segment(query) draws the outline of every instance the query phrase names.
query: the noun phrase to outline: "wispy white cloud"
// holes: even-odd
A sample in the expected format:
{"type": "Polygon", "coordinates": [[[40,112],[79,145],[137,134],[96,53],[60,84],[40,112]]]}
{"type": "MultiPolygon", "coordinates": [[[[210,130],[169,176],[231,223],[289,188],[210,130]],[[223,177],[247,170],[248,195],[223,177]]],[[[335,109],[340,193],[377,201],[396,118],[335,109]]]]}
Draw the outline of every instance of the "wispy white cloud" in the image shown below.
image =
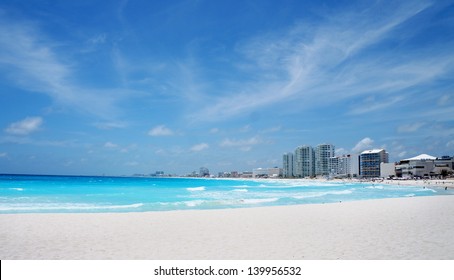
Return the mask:
{"type": "Polygon", "coordinates": [[[18,86],[24,89],[42,93],[51,97],[56,104],[107,119],[113,119],[118,112],[116,102],[131,93],[122,89],[94,89],[76,83],[76,76],[77,62],[59,55],[56,49],[58,43],[53,41],[44,34],[37,25],[30,22],[9,20],[5,18],[0,18],[0,67],[8,69],[7,77],[18,86]]]}
{"type": "Polygon", "coordinates": [[[398,126],[397,131],[400,133],[409,133],[418,131],[425,123],[423,122],[415,122],[417,123],[407,124],[406,124],[398,126]]]}
{"type": "Polygon", "coordinates": [[[148,133],[148,135],[153,136],[170,136],[174,134],[174,132],[170,129],[168,128],[164,125],[159,125],[151,129],[148,133]]]}
{"type": "Polygon", "coordinates": [[[261,143],[262,142],[260,138],[256,137],[250,137],[252,138],[238,140],[234,139],[233,140],[228,138],[223,140],[220,144],[220,147],[236,147],[243,151],[248,151],[254,146],[261,143]]]}
{"type": "Polygon", "coordinates": [[[352,115],[357,115],[369,113],[375,111],[383,110],[384,109],[393,105],[397,104],[403,100],[405,98],[402,96],[396,96],[388,99],[382,100],[379,101],[374,98],[367,98],[365,102],[360,104],[355,105],[355,107],[351,110],[348,113],[352,115]]]}
{"type": "Polygon", "coordinates": [[[10,124],[5,130],[8,134],[19,135],[27,135],[40,129],[40,128],[43,123],[43,119],[40,117],[28,117],[23,120],[10,124]]]}
{"type": "Polygon", "coordinates": [[[407,155],[407,152],[405,151],[403,151],[399,153],[396,155],[400,158],[402,158],[407,155]]]}
{"type": "Polygon", "coordinates": [[[94,36],[89,39],[88,42],[95,45],[100,44],[102,44],[106,42],[107,36],[105,33],[101,33],[94,36]]]}
{"type": "Polygon", "coordinates": [[[448,142],[446,144],[447,149],[448,148],[454,148],[454,140],[452,140],[448,142]]]}
{"type": "Polygon", "coordinates": [[[55,147],[79,147],[84,146],[84,145],[73,139],[69,140],[38,140],[28,137],[30,136],[24,135],[9,135],[5,137],[0,137],[0,144],[5,143],[10,143],[23,145],[27,145],[55,147]]]}
{"type": "Polygon", "coordinates": [[[275,127],[270,127],[261,131],[261,133],[274,133],[279,131],[282,130],[282,126],[273,126],[275,127]]]}
{"type": "Polygon", "coordinates": [[[263,35],[238,44],[237,50],[243,61],[237,65],[239,70],[251,78],[226,85],[223,90],[219,90],[218,98],[189,117],[196,121],[213,121],[231,118],[275,104],[292,101],[299,105],[300,110],[308,106],[327,104],[343,99],[368,96],[372,94],[378,94],[384,97],[377,100],[375,104],[366,108],[355,108],[352,114],[361,114],[372,110],[377,111],[393,106],[404,100],[404,96],[395,96],[399,91],[428,82],[452,69],[454,59],[446,55],[450,53],[448,46],[438,54],[431,56],[421,56],[421,51],[409,52],[401,55],[384,51],[378,57],[364,51],[372,48],[386,39],[396,35],[397,28],[432,5],[426,1],[376,7],[383,12],[376,16],[376,9],[368,8],[360,11],[348,12],[338,15],[320,25],[310,25],[301,22],[286,32],[263,35]]]}
{"type": "Polygon", "coordinates": [[[375,141],[368,137],[367,137],[365,138],[364,138],[357,143],[352,150],[355,153],[360,153],[365,150],[372,148],[375,141]]]}
{"type": "Polygon", "coordinates": [[[209,145],[206,143],[202,143],[192,146],[190,150],[194,152],[198,152],[209,148],[209,145]]]}
{"type": "Polygon", "coordinates": [[[127,124],[124,122],[97,122],[93,124],[96,127],[100,129],[108,130],[110,129],[123,128],[127,127],[127,124]]]}
{"type": "Polygon", "coordinates": [[[104,145],[105,148],[114,149],[114,148],[118,148],[118,145],[114,143],[110,142],[106,142],[104,145]]]}
{"type": "Polygon", "coordinates": [[[437,103],[440,106],[445,106],[449,104],[449,101],[453,100],[452,99],[452,95],[445,94],[443,95],[442,95],[439,99],[437,103]]]}
{"type": "Polygon", "coordinates": [[[7,153],[6,152],[2,152],[1,154],[0,152],[0,159],[2,157],[6,157],[7,155],[7,153]]]}
{"type": "Polygon", "coordinates": [[[348,151],[346,149],[342,148],[336,148],[335,153],[335,155],[343,155],[348,154],[348,151]]]}

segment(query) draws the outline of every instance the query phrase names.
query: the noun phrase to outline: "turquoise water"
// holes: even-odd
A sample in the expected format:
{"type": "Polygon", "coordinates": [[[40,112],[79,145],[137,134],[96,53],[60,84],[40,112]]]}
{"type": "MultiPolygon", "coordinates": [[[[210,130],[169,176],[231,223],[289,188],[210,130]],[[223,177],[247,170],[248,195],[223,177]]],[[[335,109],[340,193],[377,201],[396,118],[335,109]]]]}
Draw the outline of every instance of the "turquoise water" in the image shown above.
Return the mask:
{"type": "Polygon", "coordinates": [[[343,201],[419,196],[427,196],[453,194],[452,190],[445,191],[444,189],[390,185],[375,183],[346,183],[287,180],[233,180],[211,179],[176,178],[79,177],[75,176],[36,176],[14,175],[0,175],[0,213],[49,213],[112,212],[132,212],[205,209],[238,208],[268,206],[319,203],[331,203],[343,201]]]}

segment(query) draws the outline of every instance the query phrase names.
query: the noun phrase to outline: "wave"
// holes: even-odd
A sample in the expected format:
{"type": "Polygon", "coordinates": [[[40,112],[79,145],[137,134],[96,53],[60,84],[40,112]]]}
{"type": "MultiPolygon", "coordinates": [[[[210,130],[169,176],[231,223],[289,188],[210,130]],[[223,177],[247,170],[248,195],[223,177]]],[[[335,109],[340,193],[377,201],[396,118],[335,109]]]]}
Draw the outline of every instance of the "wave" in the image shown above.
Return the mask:
{"type": "Polygon", "coordinates": [[[338,187],[346,184],[339,183],[335,182],[308,182],[304,181],[302,182],[294,181],[296,182],[291,181],[285,182],[287,181],[277,181],[269,184],[261,184],[257,186],[260,188],[273,188],[277,189],[296,188],[318,187],[338,187]]]}
{"type": "Polygon", "coordinates": [[[191,192],[198,191],[204,191],[207,189],[203,186],[199,187],[197,187],[187,188],[185,189],[191,192]]]}
{"type": "Polygon", "coordinates": [[[236,185],[231,187],[235,188],[251,188],[254,186],[246,185],[236,185]]]}
{"type": "Polygon", "coordinates": [[[384,189],[384,186],[378,185],[380,186],[370,186],[364,187],[367,189],[380,189],[380,190],[384,189]]]}
{"type": "Polygon", "coordinates": [[[9,188],[9,190],[23,191],[25,189],[21,188],[9,188]]]}
{"type": "Polygon", "coordinates": [[[65,204],[51,203],[49,204],[43,203],[39,204],[20,204],[4,205],[0,205],[0,211],[35,211],[40,210],[38,211],[55,210],[91,210],[114,209],[118,209],[137,208],[141,207],[145,204],[139,203],[124,205],[104,205],[82,204],[70,204],[63,203],[65,204]]]}
{"type": "Polygon", "coordinates": [[[243,199],[239,201],[240,203],[247,204],[256,204],[267,203],[274,202],[279,200],[279,198],[267,198],[263,199],[243,199]]]}
{"type": "Polygon", "coordinates": [[[426,188],[424,189],[415,190],[418,192],[431,192],[436,193],[437,191],[432,189],[426,188]]]}
{"type": "Polygon", "coordinates": [[[292,196],[292,198],[297,199],[304,199],[309,198],[320,197],[328,195],[340,195],[351,194],[352,192],[352,190],[343,190],[341,191],[322,192],[314,192],[303,195],[292,196]]]}
{"type": "Polygon", "coordinates": [[[195,207],[199,206],[207,201],[201,200],[195,200],[193,201],[185,201],[184,204],[189,207],[195,207]]]}
{"type": "Polygon", "coordinates": [[[248,192],[248,190],[246,189],[237,189],[233,190],[233,192],[248,192]]]}

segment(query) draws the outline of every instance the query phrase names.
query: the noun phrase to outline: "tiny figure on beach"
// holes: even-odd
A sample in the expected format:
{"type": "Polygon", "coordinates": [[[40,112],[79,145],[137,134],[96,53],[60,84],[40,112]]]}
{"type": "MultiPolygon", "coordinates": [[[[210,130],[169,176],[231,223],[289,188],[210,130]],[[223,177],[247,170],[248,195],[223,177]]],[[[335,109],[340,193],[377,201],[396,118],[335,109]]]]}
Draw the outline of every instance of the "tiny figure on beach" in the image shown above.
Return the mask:
{"type": "Polygon", "coordinates": [[[447,190],[447,187],[445,187],[445,190],[447,190]]]}

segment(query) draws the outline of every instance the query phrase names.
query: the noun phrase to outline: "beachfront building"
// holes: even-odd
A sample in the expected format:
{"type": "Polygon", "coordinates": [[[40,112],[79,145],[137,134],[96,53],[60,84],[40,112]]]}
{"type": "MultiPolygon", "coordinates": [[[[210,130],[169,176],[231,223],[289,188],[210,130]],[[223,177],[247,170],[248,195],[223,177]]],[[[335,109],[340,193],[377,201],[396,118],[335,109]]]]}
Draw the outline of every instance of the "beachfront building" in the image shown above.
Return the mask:
{"type": "Polygon", "coordinates": [[[330,174],[329,162],[330,158],[334,157],[335,156],[334,151],[334,145],[328,144],[320,144],[316,146],[315,151],[315,174],[318,176],[326,176],[330,174]]]}
{"type": "Polygon", "coordinates": [[[401,160],[396,167],[396,172],[397,176],[406,179],[411,179],[417,177],[428,177],[433,175],[433,171],[435,164],[436,157],[426,154],[422,154],[411,158],[401,160]]]}
{"type": "Polygon", "coordinates": [[[381,174],[380,173],[380,163],[385,162],[383,163],[388,163],[388,153],[383,149],[375,149],[363,151],[360,155],[360,176],[363,178],[379,178],[381,174]]]}
{"type": "Polygon", "coordinates": [[[454,170],[454,158],[449,156],[443,156],[441,157],[436,159],[435,162],[435,167],[433,171],[435,174],[439,174],[442,175],[443,173],[447,174],[451,173],[452,174],[454,170]]]}
{"type": "Polygon", "coordinates": [[[340,157],[336,156],[337,157],[333,157],[329,158],[329,160],[328,164],[330,173],[330,177],[336,177],[339,173],[339,163],[340,157]]]}
{"type": "Polygon", "coordinates": [[[294,155],[294,172],[293,170],[294,177],[302,178],[307,177],[315,177],[315,153],[313,147],[304,145],[296,148],[294,155]]]}
{"type": "Polygon", "coordinates": [[[422,154],[415,157],[402,160],[399,163],[396,167],[396,171],[397,177],[401,177],[405,179],[419,178],[439,176],[444,174],[448,174],[453,172],[454,166],[454,161],[452,157],[446,156],[439,158],[426,154],[422,154]]]}
{"type": "Polygon", "coordinates": [[[294,160],[293,157],[293,153],[290,152],[283,155],[283,177],[286,178],[292,178],[293,176],[293,164],[294,160]]]}
{"type": "Polygon", "coordinates": [[[359,177],[359,156],[356,154],[349,154],[347,155],[337,156],[329,159],[329,168],[331,177],[344,178],[354,178],[359,177]]]}
{"type": "Polygon", "coordinates": [[[282,169],[277,167],[272,167],[274,168],[259,168],[253,169],[252,176],[254,178],[277,178],[281,176],[282,176],[282,169]]]}
{"type": "Polygon", "coordinates": [[[396,177],[396,165],[394,162],[390,163],[386,163],[382,162],[380,164],[380,177],[383,178],[392,178],[396,177]]]}
{"type": "Polygon", "coordinates": [[[359,177],[360,173],[359,156],[358,154],[349,154],[345,156],[343,156],[343,170],[345,170],[347,177],[354,178],[359,177]]]}

